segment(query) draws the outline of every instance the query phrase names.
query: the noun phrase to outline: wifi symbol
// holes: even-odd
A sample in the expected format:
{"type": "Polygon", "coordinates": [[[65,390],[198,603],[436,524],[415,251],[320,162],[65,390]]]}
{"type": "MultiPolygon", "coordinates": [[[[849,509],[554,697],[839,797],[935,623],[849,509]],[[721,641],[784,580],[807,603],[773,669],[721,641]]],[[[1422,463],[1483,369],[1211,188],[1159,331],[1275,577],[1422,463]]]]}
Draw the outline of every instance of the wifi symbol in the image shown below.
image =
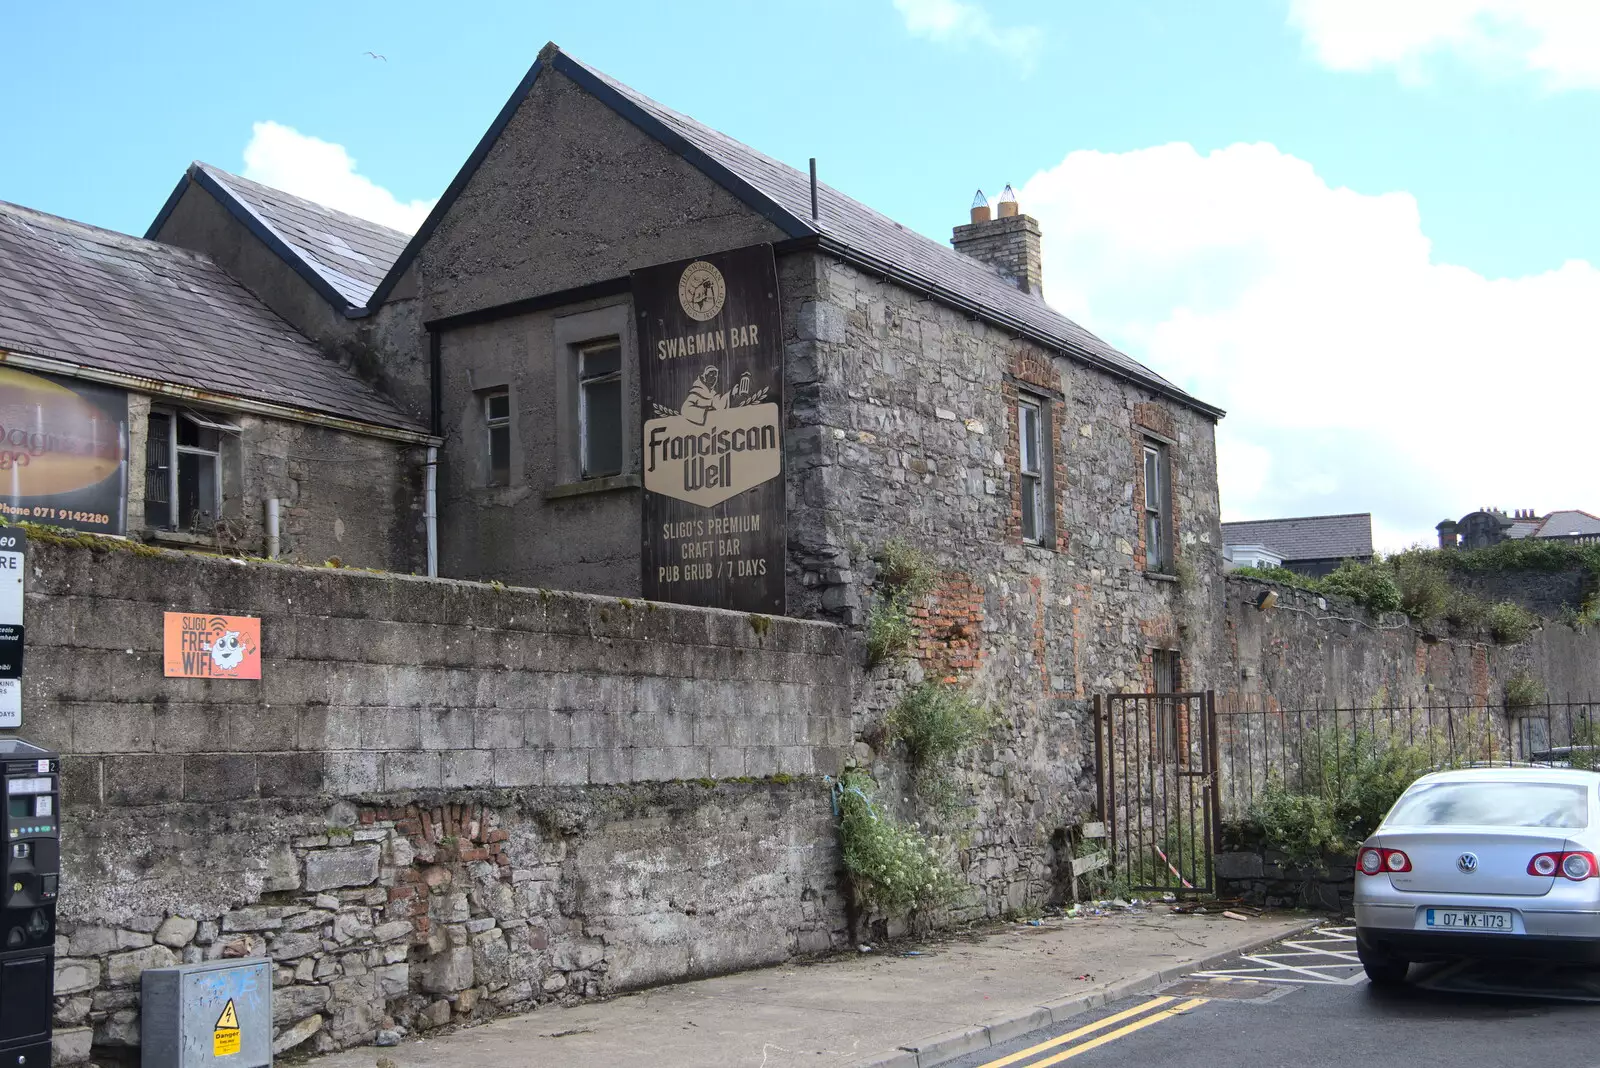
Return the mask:
{"type": "Polygon", "coordinates": [[[228,627],[228,620],[224,617],[217,616],[211,619],[209,623],[209,629],[211,633],[219,634],[227,631],[228,627]]]}

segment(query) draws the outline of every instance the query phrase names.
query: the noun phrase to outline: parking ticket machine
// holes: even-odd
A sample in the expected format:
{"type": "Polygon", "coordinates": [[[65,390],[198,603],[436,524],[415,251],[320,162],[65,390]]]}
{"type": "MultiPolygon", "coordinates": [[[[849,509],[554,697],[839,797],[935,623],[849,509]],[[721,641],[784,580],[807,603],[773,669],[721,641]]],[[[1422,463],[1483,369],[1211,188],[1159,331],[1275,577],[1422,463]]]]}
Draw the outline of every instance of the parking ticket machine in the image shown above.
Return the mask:
{"type": "Polygon", "coordinates": [[[60,802],[58,754],[17,738],[0,737],[0,775],[4,784],[4,818],[0,825],[0,932],[0,1068],[49,1065],[52,1029],[55,923],[55,909],[60,877],[60,802]]]}

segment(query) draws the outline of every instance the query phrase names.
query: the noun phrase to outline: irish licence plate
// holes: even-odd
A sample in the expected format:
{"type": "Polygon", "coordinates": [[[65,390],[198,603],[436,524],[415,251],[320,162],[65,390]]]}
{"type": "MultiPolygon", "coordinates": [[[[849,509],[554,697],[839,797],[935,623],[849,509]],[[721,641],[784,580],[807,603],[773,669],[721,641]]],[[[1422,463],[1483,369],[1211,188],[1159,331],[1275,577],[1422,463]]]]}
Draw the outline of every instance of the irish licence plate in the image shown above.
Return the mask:
{"type": "Polygon", "coordinates": [[[1470,930],[1503,931],[1509,932],[1513,930],[1512,915],[1510,911],[1430,909],[1426,910],[1426,925],[1431,928],[1470,930]]]}

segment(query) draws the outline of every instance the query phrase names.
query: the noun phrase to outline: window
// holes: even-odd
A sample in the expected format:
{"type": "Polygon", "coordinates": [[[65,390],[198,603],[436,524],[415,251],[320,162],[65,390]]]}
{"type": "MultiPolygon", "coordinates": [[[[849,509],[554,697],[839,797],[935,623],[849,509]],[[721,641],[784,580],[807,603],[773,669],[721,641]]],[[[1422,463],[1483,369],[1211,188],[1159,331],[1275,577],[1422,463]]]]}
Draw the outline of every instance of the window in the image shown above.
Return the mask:
{"type": "Polygon", "coordinates": [[[211,532],[220,518],[223,498],[221,453],[223,434],[239,432],[236,426],[212,417],[188,411],[178,412],[154,409],[147,424],[145,517],[149,527],[184,531],[211,532]]]}
{"type": "Polygon", "coordinates": [[[508,390],[497,390],[483,396],[486,433],[487,465],[487,484],[491,486],[506,486],[510,483],[511,446],[510,403],[508,390]]]}
{"type": "Polygon", "coordinates": [[[621,366],[621,346],[617,337],[580,345],[577,350],[579,398],[579,448],[582,478],[591,479],[620,474],[623,463],[623,426],[621,366]]]}
{"type": "Polygon", "coordinates": [[[1046,524],[1044,514],[1043,475],[1044,468],[1041,431],[1042,407],[1038,401],[1021,401],[1017,407],[1018,421],[1020,483],[1021,531],[1023,540],[1034,544],[1043,543],[1046,524]]]}
{"type": "Polygon", "coordinates": [[[1164,574],[1170,571],[1173,564],[1170,517],[1170,483],[1168,451],[1166,445],[1147,440],[1144,447],[1144,502],[1146,570],[1164,574]]]}

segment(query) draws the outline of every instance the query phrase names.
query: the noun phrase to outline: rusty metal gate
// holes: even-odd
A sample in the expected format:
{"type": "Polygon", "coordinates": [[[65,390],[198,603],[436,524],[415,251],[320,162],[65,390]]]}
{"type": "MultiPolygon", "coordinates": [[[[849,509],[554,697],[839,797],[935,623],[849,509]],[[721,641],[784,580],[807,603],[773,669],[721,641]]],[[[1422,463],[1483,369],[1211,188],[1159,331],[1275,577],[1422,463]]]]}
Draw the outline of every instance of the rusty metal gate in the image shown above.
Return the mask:
{"type": "Polygon", "coordinates": [[[1110,882],[1129,891],[1198,894],[1213,892],[1213,857],[1220,840],[1218,765],[1214,692],[1114,694],[1095,697],[1096,752],[1099,769],[1100,811],[1107,828],[1110,882]]]}

